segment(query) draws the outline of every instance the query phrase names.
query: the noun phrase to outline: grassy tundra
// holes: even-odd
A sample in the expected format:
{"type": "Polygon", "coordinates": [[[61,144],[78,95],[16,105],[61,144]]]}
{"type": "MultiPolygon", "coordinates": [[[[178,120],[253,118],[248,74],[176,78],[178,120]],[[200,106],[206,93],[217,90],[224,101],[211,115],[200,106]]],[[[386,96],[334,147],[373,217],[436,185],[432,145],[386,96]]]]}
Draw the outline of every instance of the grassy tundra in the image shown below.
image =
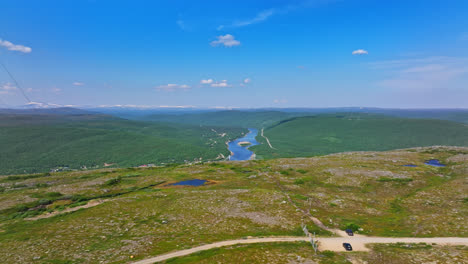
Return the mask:
{"type": "MultiPolygon", "coordinates": [[[[179,165],[151,168],[107,169],[102,170],[7,176],[0,177],[0,254],[4,263],[87,263],[91,262],[122,263],[143,258],[213,242],[250,236],[270,236],[275,235],[298,236],[303,234],[300,225],[304,221],[319,237],[332,235],[315,226],[301,210],[296,210],[296,206],[321,220],[327,226],[340,229],[353,228],[359,233],[376,236],[410,236],[421,237],[444,236],[468,236],[466,226],[468,211],[465,179],[468,172],[468,148],[454,148],[438,147],[379,152],[345,153],[320,157],[237,162],[219,162],[194,165],[179,165]],[[172,186],[169,183],[189,179],[207,179],[210,183],[200,187],[172,186]],[[449,166],[440,168],[424,165],[424,160],[435,158],[449,166]],[[415,164],[415,168],[400,165],[415,164]]],[[[243,252],[233,259],[248,260],[254,263],[288,251],[288,258],[304,257],[305,244],[291,245],[257,245],[228,248],[213,252],[201,252],[199,261],[204,264],[217,259],[218,252],[230,257],[239,250],[243,252]],[[254,256],[252,248],[266,248],[254,256]]],[[[377,251],[391,258],[392,250],[382,245],[368,253],[354,253],[350,255],[323,252],[324,257],[314,260],[324,263],[337,263],[348,260],[350,256],[369,261],[378,257],[377,251]]],[[[467,250],[439,248],[440,252],[460,255],[467,250]]],[[[402,250],[410,254],[424,255],[426,248],[410,251],[402,250]]]]}

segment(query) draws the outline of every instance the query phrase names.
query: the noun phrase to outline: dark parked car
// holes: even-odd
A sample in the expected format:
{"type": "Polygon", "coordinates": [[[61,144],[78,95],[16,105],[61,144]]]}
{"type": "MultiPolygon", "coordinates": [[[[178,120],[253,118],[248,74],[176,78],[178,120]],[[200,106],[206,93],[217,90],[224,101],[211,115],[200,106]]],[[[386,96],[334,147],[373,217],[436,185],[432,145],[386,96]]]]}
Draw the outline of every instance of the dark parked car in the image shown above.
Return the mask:
{"type": "Polygon", "coordinates": [[[345,231],[349,236],[353,236],[354,234],[352,230],[350,229],[346,229],[345,231]]]}
{"type": "Polygon", "coordinates": [[[343,243],[343,247],[347,250],[345,251],[352,251],[352,247],[351,244],[347,243],[343,243]]]}

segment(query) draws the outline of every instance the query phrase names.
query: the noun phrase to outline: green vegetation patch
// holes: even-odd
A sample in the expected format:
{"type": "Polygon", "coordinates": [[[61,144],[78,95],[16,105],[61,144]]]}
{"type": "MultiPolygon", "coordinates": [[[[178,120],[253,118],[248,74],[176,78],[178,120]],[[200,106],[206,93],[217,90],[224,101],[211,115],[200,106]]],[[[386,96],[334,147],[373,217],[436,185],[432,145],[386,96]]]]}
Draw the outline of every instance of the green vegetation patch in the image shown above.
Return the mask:
{"type": "MultiPolygon", "coordinates": [[[[226,128],[215,126],[199,126],[184,124],[175,124],[132,121],[108,116],[98,115],[69,116],[55,115],[12,115],[0,114],[0,161],[0,175],[24,173],[34,173],[54,171],[65,171],[81,169],[92,169],[108,167],[128,167],[149,164],[161,165],[172,163],[194,162],[196,160],[214,160],[221,157],[230,155],[224,143],[240,136],[246,129],[230,127],[226,128]]],[[[46,174],[31,174],[31,175],[0,178],[0,181],[17,181],[47,176],[46,174]]]]}
{"type": "Polygon", "coordinates": [[[264,134],[275,148],[270,148],[263,137],[256,138],[261,144],[251,148],[257,155],[266,158],[291,157],[304,157],[351,151],[382,151],[396,149],[438,145],[455,146],[468,146],[468,128],[465,124],[449,121],[430,119],[410,119],[368,114],[351,113],[340,115],[325,115],[297,117],[282,121],[264,130],[264,134]]]}

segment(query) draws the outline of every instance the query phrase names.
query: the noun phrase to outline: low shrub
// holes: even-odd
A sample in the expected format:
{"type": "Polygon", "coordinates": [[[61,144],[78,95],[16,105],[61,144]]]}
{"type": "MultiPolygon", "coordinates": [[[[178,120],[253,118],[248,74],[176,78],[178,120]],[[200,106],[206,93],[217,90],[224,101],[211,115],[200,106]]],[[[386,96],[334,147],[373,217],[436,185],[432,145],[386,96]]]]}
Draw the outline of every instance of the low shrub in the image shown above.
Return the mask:
{"type": "Polygon", "coordinates": [[[118,178],[113,178],[108,180],[103,184],[106,186],[111,186],[119,184],[121,182],[122,178],[121,176],[116,177],[118,178]]]}

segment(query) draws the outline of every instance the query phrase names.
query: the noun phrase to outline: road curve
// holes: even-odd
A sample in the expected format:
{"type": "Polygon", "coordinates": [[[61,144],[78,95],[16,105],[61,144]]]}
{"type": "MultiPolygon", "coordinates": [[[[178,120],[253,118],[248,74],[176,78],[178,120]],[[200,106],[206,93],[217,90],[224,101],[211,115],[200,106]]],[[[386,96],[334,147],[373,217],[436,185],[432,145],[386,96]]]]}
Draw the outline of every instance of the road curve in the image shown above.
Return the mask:
{"type": "Polygon", "coordinates": [[[239,244],[266,243],[273,242],[290,242],[305,241],[309,241],[309,237],[270,237],[266,238],[253,238],[232,240],[217,242],[200,246],[193,248],[177,251],[170,253],[150,258],[135,262],[132,264],[151,264],[157,262],[163,261],[171,258],[185,256],[197,252],[210,249],[228,246],[239,244]]]}
{"type": "Polygon", "coordinates": [[[266,139],[267,144],[268,144],[271,149],[277,149],[275,148],[271,145],[271,144],[269,140],[265,135],[264,137],[264,128],[262,128],[261,131],[261,136],[266,139]]]}
{"type": "MultiPolygon", "coordinates": [[[[373,237],[358,236],[354,237],[334,237],[318,238],[319,246],[319,250],[345,251],[341,244],[346,242],[351,244],[354,251],[368,251],[369,249],[364,245],[375,243],[430,243],[430,244],[434,243],[442,245],[463,245],[468,246],[468,238],[450,237],[422,238],[400,238],[378,237],[373,237]]],[[[132,264],[150,264],[170,259],[176,257],[186,256],[196,252],[222,247],[240,244],[267,243],[276,242],[287,242],[310,241],[309,237],[268,237],[266,238],[253,238],[232,240],[217,242],[183,250],[177,251],[154,257],[135,262],[132,264]]]]}

